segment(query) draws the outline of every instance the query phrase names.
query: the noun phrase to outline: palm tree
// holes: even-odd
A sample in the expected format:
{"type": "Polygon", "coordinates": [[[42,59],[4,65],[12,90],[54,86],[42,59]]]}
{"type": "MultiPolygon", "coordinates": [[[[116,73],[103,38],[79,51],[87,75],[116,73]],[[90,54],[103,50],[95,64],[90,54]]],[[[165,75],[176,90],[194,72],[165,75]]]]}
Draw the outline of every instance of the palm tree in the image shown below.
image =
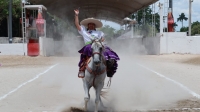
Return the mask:
{"type": "Polygon", "coordinates": [[[186,15],[183,13],[182,12],[180,16],[179,14],[179,18],[177,18],[177,22],[180,21],[182,22],[182,28],[183,26],[183,20],[187,21],[188,18],[184,16],[186,15]]]}
{"type": "Polygon", "coordinates": [[[178,23],[177,25],[175,21],[173,24],[174,28],[174,32],[175,30],[175,29],[178,25],[178,23]]]}

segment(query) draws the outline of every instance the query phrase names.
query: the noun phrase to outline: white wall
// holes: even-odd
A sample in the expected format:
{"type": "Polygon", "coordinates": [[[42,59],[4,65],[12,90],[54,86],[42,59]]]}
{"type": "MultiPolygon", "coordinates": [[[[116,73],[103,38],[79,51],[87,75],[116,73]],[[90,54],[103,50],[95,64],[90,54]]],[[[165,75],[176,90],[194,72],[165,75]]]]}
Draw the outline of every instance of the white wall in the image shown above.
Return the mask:
{"type": "Polygon", "coordinates": [[[75,56],[79,55],[78,50],[80,50],[84,45],[84,44],[83,40],[79,39],[80,38],[69,40],[63,40],[65,39],[57,41],[56,41],[51,38],[47,38],[41,37],[39,38],[40,46],[40,55],[43,56],[75,56]]]}
{"type": "MultiPolygon", "coordinates": [[[[148,37],[141,39],[142,38],[114,40],[110,42],[108,42],[110,47],[117,51],[120,51],[134,53],[141,53],[143,54],[145,50],[148,54],[169,54],[173,53],[190,54],[200,54],[200,36],[186,36],[186,33],[178,32],[172,32],[174,33],[168,32],[170,33],[166,33],[161,37],[157,37],[151,38],[153,37],[148,37]]],[[[45,56],[52,56],[56,54],[63,53],[67,53],[68,55],[72,49],[76,54],[78,50],[79,49],[80,49],[82,45],[79,46],[72,46],[74,43],[70,41],[67,43],[60,41],[55,41],[51,38],[48,38],[40,37],[40,55],[45,56]]],[[[14,43],[12,44],[0,44],[0,55],[23,55],[27,55],[27,44],[19,43],[14,43]]],[[[81,43],[78,43],[79,41],[76,42],[78,45],[81,43]]]]}
{"type": "Polygon", "coordinates": [[[117,53],[126,54],[146,54],[146,52],[145,45],[144,47],[142,40],[143,42],[142,38],[130,38],[126,39],[114,39],[110,41],[107,41],[107,45],[117,53]]]}
{"type": "Polygon", "coordinates": [[[168,54],[173,53],[190,54],[200,54],[200,44],[199,46],[200,40],[200,36],[186,36],[186,33],[184,32],[176,32],[172,33],[164,33],[163,37],[160,37],[160,54],[168,54]]]}
{"type": "Polygon", "coordinates": [[[53,56],[54,54],[54,40],[51,38],[39,37],[39,43],[40,49],[39,47],[40,51],[40,55],[43,56],[53,56]]]}
{"type": "Polygon", "coordinates": [[[147,54],[152,55],[156,55],[160,54],[160,38],[158,37],[146,37],[144,38],[143,39],[142,44],[144,45],[146,50],[147,54]]]}
{"type": "MultiPolygon", "coordinates": [[[[23,47],[23,43],[14,43],[12,44],[0,44],[0,53],[1,51],[0,55],[24,55],[24,51],[26,56],[27,54],[27,44],[25,43],[23,47]]],[[[39,44],[40,48],[40,55],[43,56],[50,56],[54,55],[54,42],[52,38],[48,38],[40,37],[39,43],[40,45],[39,44]]]]}
{"type": "Polygon", "coordinates": [[[24,52],[26,56],[27,54],[27,44],[26,43],[24,44],[20,43],[14,44],[15,43],[11,44],[0,44],[0,53],[1,51],[0,55],[24,55],[24,52]]]}

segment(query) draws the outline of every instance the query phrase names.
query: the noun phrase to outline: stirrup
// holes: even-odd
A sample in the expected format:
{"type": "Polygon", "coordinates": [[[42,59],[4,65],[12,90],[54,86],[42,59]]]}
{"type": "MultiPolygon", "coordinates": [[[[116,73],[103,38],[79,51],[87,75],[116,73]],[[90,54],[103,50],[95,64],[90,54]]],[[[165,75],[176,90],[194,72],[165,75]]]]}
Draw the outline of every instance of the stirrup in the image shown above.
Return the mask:
{"type": "Polygon", "coordinates": [[[85,76],[85,72],[83,71],[79,71],[78,74],[79,79],[80,78],[84,78],[85,76]],[[82,75],[79,74],[84,74],[82,75]]]}

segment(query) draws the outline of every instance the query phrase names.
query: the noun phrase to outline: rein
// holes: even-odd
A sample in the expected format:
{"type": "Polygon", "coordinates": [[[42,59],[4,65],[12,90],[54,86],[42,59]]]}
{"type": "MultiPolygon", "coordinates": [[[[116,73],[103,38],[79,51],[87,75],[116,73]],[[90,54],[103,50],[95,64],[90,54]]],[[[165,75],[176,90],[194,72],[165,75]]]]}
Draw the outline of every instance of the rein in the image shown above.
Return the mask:
{"type": "MultiPolygon", "coordinates": [[[[105,71],[106,73],[107,67],[104,68],[106,69],[104,69],[99,72],[97,71],[98,67],[97,66],[96,70],[92,70],[88,65],[91,61],[91,58],[90,58],[87,63],[86,66],[87,71],[91,74],[94,75],[93,84],[94,87],[94,82],[96,78],[96,76],[98,76],[104,73],[105,71]]],[[[96,54],[103,55],[101,53],[95,52],[94,51],[93,55],[96,54]]],[[[103,64],[106,66],[105,60],[104,62],[103,60],[103,64]]]]}
{"type": "Polygon", "coordinates": [[[102,56],[102,54],[98,52],[95,52],[91,55],[98,54],[101,56],[102,56]]]}
{"type": "MultiPolygon", "coordinates": [[[[100,55],[101,59],[99,60],[103,61],[103,63],[105,66],[105,68],[100,71],[97,71],[98,67],[94,70],[93,70],[87,65],[91,62],[91,58],[89,59],[86,65],[86,68],[89,73],[93,75],[94,75],[93,84],[94,87],[94,82],[96,78],[96,76],[98,76],[104,73],[104,71],[105,73],[107,69],[105,59],[104,61],[103,56],[101,52],[93,52],[92,55],[92,57],[96,54],[100,55]]],[[[92,40],[92,43],[96,43],[98,42],[94,40],[93,42],[92,40]]],[[[102,45],[103,49],[104,47],[101,42],[99,43],[102,45]]]]}
{"type": "Polygon", "coordinates": [[[86,68],[90,74],[92,74],[96,76],[103,74],[106,70],[106,68],[102,70],[99,72],[98,73],[96,68],[96,70],[92,70],[88,65],[87,63],[86,68]]]}

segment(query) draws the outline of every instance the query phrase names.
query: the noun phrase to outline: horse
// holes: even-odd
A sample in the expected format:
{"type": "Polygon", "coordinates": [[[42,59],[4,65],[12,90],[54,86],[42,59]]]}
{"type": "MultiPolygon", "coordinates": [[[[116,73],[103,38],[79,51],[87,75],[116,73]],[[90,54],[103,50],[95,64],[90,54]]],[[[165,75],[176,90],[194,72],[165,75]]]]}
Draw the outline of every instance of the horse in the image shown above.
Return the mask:
{"type": "Polygon", "coordinates": [[[104,86],[104,81],[107,75],[106,70],[106,65],[103,53],[104,47],[101,41],[101,39],[94,39],[96,40],[92,40],[92,46],[91,44],[92,51],[92,55],[89,60],[87,64],[86,63],[85,77],[81,80],[83,81],[83,85],[85,93],[85,97],[84,98],[85,102],[84,109],[86,111],[88,111],[87,106],[89,99],[90,101],[90,96],[89,91],[91,87],[94,87],[96,93],[95,104],[95,112],[98,112],[98,106],[100,102],[100,105],[104,107],[104,106],[101,99],[100,95],[104,86]]]}

